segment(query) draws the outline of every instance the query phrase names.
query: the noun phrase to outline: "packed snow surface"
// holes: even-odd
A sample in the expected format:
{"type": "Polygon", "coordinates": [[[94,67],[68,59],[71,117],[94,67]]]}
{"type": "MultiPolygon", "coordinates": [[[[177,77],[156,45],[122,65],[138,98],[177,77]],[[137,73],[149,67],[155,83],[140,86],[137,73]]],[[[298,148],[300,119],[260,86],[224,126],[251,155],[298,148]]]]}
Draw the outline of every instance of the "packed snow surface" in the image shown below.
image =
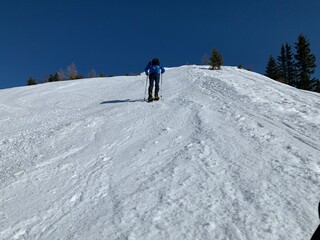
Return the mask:
{"type": "Polygon", "coordinates": [[[153,239],[276,240],[309,239],[318,224],[317,211],[320,189],[320,95],[287,86],[255,73],[233,67],[225,67],[216,72],[201,66],[183,66],[176,68],[168,68],[163,77],[162,100],[150,103],[143,102],[146,79],[144,75],[137,76],[89,79],[44,84],[10,89],[0,90],[0,239],[75,239],[79,240],[100,239],[153,239]]]}

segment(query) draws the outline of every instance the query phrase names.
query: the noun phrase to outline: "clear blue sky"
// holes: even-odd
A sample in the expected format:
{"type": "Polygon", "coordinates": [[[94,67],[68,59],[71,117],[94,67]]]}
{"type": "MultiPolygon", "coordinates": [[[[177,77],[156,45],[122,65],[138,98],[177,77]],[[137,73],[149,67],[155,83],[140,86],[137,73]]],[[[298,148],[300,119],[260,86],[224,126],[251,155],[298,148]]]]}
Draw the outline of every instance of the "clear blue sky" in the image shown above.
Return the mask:
{"type": "MultiPolygon", "coordinates": [[[[159,1],[103,0],[0,0],[0,88],[5,88],[26,85],[26,80],[31,76],[39,80],[61,68],[66,69],[72,62],[76,64],[79,74],[86,76],[92,68],[107,75],[118,75],[143,71],[146,64],[151,58],[158,57],[164,67],[177,66],[189,63],[200,64],[204,55],[211,55],[211,48],[217,48],[222,54],[226,65],[236,66],[241,64],[263,74],[269,55],[279,56],[281,44],[287,42],[293,46],[299,34],[303,34],[310,40],[312,52],[316,55],[318,65],[320,62],[320,0],[229,0],[218,1],[210,0],[163,0],[159,1]]],[[[318,67],[315,76],[320,78],[320,68],[318,67]]]]}

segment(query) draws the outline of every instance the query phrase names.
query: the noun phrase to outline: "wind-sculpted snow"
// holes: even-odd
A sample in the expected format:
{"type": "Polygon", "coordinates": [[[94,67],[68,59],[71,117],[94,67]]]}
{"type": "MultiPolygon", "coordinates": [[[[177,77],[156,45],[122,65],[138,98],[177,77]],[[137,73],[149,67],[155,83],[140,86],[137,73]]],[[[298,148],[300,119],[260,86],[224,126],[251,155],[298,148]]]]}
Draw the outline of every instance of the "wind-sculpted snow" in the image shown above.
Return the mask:
{"type": "Polygon", "coordinates": [[[146,80],[144,76],[103,78],[42,84],[36,86],[0,90],[0,193],[0,239],[176,239],[219,239],[224,240],[269,239],[309,239],[318,224],[316,211],[320,193],[320,95],[292,88],[255,73],[227,66],[219,71],[212,71],[200,66],[183,66],[169,69],[163,76],[163,97],[159,102],[147,103],[143,101],[146,80]]]}

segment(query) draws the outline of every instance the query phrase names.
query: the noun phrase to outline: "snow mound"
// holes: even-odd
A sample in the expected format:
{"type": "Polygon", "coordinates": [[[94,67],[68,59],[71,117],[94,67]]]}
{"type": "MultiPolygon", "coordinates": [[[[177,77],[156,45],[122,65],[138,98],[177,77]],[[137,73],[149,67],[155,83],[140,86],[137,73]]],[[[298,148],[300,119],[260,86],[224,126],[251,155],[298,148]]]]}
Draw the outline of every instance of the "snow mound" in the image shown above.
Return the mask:
{"type": "Polygon", "coordinates": [[[309,239],[317,225],[317,206],[320,189],[320,94],[302,91],[274,81],[258,74],[233,67],[224,67],[218,71],[212,71],[202,66],[182,66],[168,69],[163,76],[162,98],[159,102],[147,103],[143,101],[146,80],[145,76],[101,78],[42,84],[37,86],[8,89],[0,91],[0,212],[0,239],[220,239],[240,240],[251,239],[309,239]]]}

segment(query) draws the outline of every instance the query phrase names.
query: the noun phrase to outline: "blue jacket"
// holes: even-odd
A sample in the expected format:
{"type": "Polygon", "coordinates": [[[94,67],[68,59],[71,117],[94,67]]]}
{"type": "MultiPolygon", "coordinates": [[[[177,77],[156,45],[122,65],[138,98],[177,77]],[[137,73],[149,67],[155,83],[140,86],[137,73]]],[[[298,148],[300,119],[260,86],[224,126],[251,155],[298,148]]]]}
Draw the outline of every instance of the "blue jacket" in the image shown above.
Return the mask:
{"type": "Polygon", "coordinates": [[[161,66],[156,65],[152,65],[150,61],[147,66],[145,68],[145,72],[147,75],[152,73],[161,74],[159,73],[163,74],[165,71],[165,69],[161,66]]]}

